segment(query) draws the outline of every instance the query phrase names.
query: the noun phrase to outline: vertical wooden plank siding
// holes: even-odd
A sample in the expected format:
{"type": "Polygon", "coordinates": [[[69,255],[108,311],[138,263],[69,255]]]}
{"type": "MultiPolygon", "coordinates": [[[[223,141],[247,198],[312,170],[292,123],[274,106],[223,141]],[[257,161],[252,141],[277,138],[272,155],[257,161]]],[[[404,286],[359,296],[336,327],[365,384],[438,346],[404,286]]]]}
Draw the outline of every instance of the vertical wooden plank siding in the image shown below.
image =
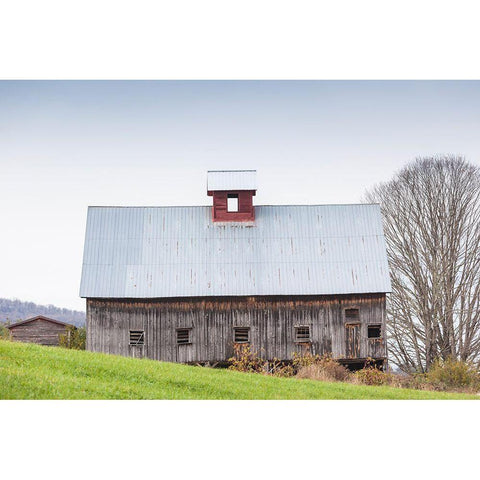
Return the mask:
{"type": "Polygon", "coordinates": [[[236,297],[173,299],[87,299],[87,350],[174,362],[224,362],[233,355],[233,337],[234,327],[250,327],[250,347],[264,358],[288,360],[293,357],[294,352],[304,352],[307,348],[314,354],[332,353],[335,358],[373,358],[386,359],[385,326],[385,294],[370,294],[316,297],[236,297]],[[345,309],[359,308],[359,323],[355,333],[357,340],[355,357],[347,351],[346,323],[345,309]],[[145,346],[129,346],[129,330],[145,330],[145,346]],[[308,344],[295,342],[295,328],[299,326],[309,326],[311,340],[308,344]],[[191,343],[177,345],[176,330],[180,329],[190,329],[191,343]],[[368,339],[367,328],[369,324],[381,324],[382,338],[368,339]]]}
{"type": "Polygon", "coordinates": [[[42,319],[37,319],[30,322],[11,327],[10,332],[14,341],[42,344],[40,345],[59,346],[59,336],[66,333],[66,326],[55,323],[42,319]]]}

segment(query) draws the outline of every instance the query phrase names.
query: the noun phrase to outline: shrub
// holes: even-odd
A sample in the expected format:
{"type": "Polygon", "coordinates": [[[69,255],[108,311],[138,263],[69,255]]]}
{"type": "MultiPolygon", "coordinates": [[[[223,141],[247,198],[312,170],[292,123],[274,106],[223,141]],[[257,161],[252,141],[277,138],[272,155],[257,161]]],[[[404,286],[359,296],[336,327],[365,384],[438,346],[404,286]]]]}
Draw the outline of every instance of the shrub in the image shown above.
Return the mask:
{"type": "Polygon", "coordinates": [[[330,353],[322,356],[309,356],[306,358],[294,357],[294,362],[298,367],[297,377],[323,381],[347,381],[350,377],[350,372],[342,365],[333,359],[330,353]]]}
{"type": "Polygon", "coordinates": [[[0,324],[0,339],[3,340],[11,340],[11,333],[9,329],[3,324],[0,324]]]}
{"type": "Polygon", "coordinates": [[[234,344],[234,356],[229,359],[230,365],[228,369],[243,372],[260,373],[280,377],[289,377],[294,376],[295,372],[294,367],[289,363],[283,362],[275,358],[269,361],[265,360],[258,356],[257,352],[253,352],[249,344],[234,344]]]}
{"type": "Polygon", "coordinates": [[[375,386],[386,385],[390,385],[392,381],[390,375],[374,367],[368,367],[354,372],[353,376],[356,383],[360,383],[366,385],[375,386]]]}
{"type": "Polygon", "coordinates": [[[477,371],[472,364],[449,359],[445,361],[438,361],[434,363],[430,371],[426,374],[401,375],[384,372],[368,361],[364,368],[354,373],[352,378],[354,382],[367,385],[387,385],[398,388],[404,388],[424,390],[453,390],[457,389],[470,390],[480,388],[480,379],[477,371]]]}
{"type": "Polygon", "coordinates": [[[437,389],[441,390],[456,389],[471,389],[478,390],[480,387],[480,379],[478,371],[471,363],[457,360],[452,358],[444,360],[439,359],[435,361],[426,376],[427,381],[437,389]]]}
{"type": "Polygon", "coordinates": [[[85,350],[86,346],[86,328],[84,327],[76,328],[72,326],[68,326],[65,334],[61,334],[59,338],[59,345],[65,348],[79,350],[85,350]]]}
{"type": "Polygon", "coordinates": [[[234,344],[234,356],[229,359],[229,361],[231,364],[228,368],[232,370],[243,372],[254,372],[256,373],[265,372],[266,362],[258,356],[257,352],[253,352],[249,344],[234,344]]]}
{"type": "Polygon", "coordinates": [[[387,373],[380,369],[368,358],[366,362],[364,368],[353,373],[353,378],[354,382],[366,385],[374,386],[387,385],[392,385],[393,375],[387,373]]]}
{"type": "Polygon", "coordinates": [[[295,370],[293,366],[289,363],[283,362],[275,358],[273,360],[265,363],[265,369],[266,373],[273,376],[282,377],[291,377],[295,375],[295,370]]]}
{"type": "Polygon", "coordinates": [[[318,354],[314,355],[309,352],[303,353],[303,354],[294,351],[293,355],[292,364],[296,372],[303,367],[306,367],[318,363],[322,357],[318,354]]]}

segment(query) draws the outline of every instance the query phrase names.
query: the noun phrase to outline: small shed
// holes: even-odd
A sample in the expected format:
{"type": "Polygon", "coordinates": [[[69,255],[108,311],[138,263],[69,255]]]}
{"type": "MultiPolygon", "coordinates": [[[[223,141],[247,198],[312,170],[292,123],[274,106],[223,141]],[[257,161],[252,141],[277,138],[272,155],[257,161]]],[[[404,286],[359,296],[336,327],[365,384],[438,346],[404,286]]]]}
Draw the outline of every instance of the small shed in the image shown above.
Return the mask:
{"type": "Polygon", "coordinates": [[[68,327],[76,328],[75,326],[50,318],[40,315],[12,324],[6,327],[10,330],[13,341],[34,343],[51,346],[58,346],[59,344],[60,335],[65,334],[67,331],[68,327]]]}

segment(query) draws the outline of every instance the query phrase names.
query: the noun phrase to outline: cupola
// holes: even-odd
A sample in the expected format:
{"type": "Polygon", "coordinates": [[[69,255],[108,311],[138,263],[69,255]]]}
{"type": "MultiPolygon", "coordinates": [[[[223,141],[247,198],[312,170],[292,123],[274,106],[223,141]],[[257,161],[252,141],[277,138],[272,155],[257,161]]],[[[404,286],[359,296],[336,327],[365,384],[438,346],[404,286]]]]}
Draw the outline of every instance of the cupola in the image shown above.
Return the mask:
{"type": "Polygon", "coordinates": [[[213,196],[212,219],[213,222],[251,222],[255,220],[255,213],[253,203],[253,197],[256,193],[256,170],[219,170],[217,171],[208,171],[207,176],[207,192],[208,196],[213,196]]]}

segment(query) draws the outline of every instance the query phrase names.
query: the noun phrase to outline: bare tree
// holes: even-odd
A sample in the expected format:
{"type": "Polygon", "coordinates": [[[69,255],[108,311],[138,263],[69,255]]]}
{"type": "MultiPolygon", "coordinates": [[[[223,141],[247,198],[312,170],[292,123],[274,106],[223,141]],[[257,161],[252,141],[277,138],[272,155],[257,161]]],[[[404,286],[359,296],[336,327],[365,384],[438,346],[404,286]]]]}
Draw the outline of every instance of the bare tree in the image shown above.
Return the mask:
{"type": "Polygon", "coordinates": [[[378,185],[366,194],[365,201],[381,203],[392,283],[392,291],[388,304],[389,351],[392,361],[405,371],[427,371],[435,359],[452,357],[466,361],[480,361],[480,169],[469,163],[462,157],[443,156],[418,159],[401,170],[391,181],[378,185]]]}

